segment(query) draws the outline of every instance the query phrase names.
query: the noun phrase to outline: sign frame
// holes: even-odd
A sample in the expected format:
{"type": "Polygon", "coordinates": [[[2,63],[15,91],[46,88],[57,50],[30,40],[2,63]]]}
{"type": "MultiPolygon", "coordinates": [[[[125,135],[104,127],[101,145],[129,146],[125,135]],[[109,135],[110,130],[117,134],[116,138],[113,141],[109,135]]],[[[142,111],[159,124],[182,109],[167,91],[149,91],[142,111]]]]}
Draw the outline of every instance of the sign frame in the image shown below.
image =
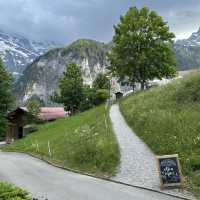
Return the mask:
{"type": "Polygon", "coordinates": [[[181,170],[180,162],[179,159],[178,154],[173,154],[171,155],[166,155],[160,156],[156,156],[157,163],[158,173],[159,171],[159,176],[161,187],[161,189],[168,188],[173,187],[171,188],[179,187],[179,188],[183,187],[183,178],[181,170]],[[178,183],[164,183],[161,175],[160,163],[160,159],[168,159],[166,158],[171,158],[176,159],[177,165],[178,170],[180,178],[180,182],[178,183]]]}

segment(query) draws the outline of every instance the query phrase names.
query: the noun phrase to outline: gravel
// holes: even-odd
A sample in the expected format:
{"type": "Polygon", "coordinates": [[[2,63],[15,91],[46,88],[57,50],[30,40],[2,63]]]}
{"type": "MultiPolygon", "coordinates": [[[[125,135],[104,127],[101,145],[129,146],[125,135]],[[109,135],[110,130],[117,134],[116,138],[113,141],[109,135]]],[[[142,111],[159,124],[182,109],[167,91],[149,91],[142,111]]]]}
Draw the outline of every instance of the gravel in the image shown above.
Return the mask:
{"type": "MultiPolygon", "coordinates": [[[[152,151],[149,148],[132,130],[127,124],[122,116],[118,105],[114,104],[111,108],[110,113],[110,117],[113,124],[113,128],[117,138],[120,147],[121,153],[121,161],[119,169],[117,175],[112,179],[133,185],[139,186],[156,190],[160,190],[160,184],[159,175],[157,167],[156,158],[152,151]]],[[[164,190],[163,192],[169,193],[185,197],[192,198],[192,197],[188,192],[176,189],[172,190],[164,190]]]]}

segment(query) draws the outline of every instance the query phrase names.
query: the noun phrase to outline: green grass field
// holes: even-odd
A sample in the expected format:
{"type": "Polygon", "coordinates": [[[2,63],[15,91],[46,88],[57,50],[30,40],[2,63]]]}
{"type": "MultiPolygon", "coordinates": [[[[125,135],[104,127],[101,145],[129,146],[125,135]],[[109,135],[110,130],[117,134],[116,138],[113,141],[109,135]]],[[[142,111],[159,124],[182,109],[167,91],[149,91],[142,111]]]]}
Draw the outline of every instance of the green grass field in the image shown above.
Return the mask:
{"type": "Polygon", "coordinates": [[[139,92],[126,97],[120,101],[120,108],[125,118],[130,126],[148,145],[157,155],[173,154],[178,153],[180,158],[183,173],[188,180],[189,186],[196,195],[200,198],[200,72],[196,72],[181,79],[174,81],[166,86],[159,87],[150,89],[149,91],[139,92]]]}
{"type": "Polygon", "coordinates": [[[32,153],[44,159],[48,160],[65,167],[101,176],[111,176],[115,174],[119,162],[120,156],[118,145],[117,141],[113,133],[111,123],[108,114],[110,110],[103,105],[70,118],[58,120],[54,122],[47,123],[39,126],[39,130],[36,132],[28,136],[24,139],[16,141],[15,143],[4,148],[4,150],[15,151],[20,151],[32,153]]]}

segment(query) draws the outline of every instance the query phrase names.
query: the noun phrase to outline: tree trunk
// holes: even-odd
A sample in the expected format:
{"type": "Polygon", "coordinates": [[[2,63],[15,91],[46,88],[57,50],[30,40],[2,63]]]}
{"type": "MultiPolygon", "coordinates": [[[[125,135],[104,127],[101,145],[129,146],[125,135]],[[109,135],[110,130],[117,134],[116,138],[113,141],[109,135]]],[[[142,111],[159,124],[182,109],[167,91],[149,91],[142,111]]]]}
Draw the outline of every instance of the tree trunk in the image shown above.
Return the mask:
{"type": "Polygon", "coordinates": [[[135,84],[133,84],[132,87],[133,93],[135,90],[135,84]]]}

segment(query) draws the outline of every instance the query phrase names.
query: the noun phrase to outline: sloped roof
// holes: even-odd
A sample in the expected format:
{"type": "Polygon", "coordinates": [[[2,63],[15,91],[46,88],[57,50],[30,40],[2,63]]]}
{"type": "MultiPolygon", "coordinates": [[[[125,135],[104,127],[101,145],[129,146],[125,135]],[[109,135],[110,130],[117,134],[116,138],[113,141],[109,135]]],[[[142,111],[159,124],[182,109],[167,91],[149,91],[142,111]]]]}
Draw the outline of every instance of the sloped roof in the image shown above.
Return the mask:
{"type": "MultiPolygon", "coordinates": [[[[38,116],[41,120],[50,121],[48,120],[53,120],[61,118],[64,118],[66,115],[66,113],[63,107],[41,107],[40,110],[40,114],[39,112],[38,116]]],[[[29,112],[27,108],[28,107],[19,107],[14,111],[12,113],[18,110],[21,110],[28,113],[29,112]]]]}
{"type": "Polygon", "coordinates": [[[41,110],[39,114],[39,118],[43,120],[52,120],[60,118],[64,118],[66,115],[66,113],[63,107],[41,107],[41,110]]]}

